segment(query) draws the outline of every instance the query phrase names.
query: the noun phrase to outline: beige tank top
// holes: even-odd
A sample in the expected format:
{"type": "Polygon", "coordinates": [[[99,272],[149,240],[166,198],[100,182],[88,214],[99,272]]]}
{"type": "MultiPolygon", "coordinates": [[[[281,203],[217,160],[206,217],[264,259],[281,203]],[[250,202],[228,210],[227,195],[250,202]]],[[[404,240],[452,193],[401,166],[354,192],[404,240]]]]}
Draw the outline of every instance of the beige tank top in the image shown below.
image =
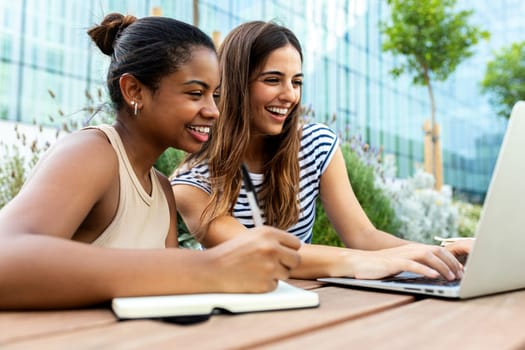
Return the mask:
{"type": "Polygon", "coordinates": [[[95,127],[87,127],[99,129],[105,133],[116,153],[119,161],[120,194],[118,208],[114,219],[104,231],[92,244],[99,246],[113,248],[136,248],[140,249],[157,248],[164,248],[170,224],[170,214],[168,204],[164,192],[154,169],[149,170],[152,184],[151,196],[146,192],[140,183],[130,163],[119,135],[113,127],[108,125],[100,125],[95,127]]]}

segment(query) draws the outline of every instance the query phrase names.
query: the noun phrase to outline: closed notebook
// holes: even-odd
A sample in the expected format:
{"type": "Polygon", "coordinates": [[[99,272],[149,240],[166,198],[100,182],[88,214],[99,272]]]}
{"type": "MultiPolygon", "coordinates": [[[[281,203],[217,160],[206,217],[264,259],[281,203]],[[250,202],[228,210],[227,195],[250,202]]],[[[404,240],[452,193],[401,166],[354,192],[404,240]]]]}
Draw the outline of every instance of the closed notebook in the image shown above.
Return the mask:
{"type": "Polygon", "coordinates": [[[214,313],[222,311],[233,313],[240,313],[315,307],[319,306],[319,298],[317,293],[298,288],[280,280],[276,289],[266,293],[212,293],[133,297],[120,297],[112,299],[112,307],[113,311],[119,319],[149,318],[160,318],[194,316],[208,316],[214,313]]]}

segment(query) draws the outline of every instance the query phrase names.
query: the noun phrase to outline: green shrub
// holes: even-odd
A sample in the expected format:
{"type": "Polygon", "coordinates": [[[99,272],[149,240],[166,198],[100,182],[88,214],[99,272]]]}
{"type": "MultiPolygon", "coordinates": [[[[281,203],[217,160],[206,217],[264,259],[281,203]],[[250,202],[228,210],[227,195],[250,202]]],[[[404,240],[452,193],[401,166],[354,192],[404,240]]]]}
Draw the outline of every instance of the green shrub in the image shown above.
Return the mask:
{"type": "Polygon", "coordinates": [[[348,146],[343,146],[342,148],[348,173],[352,186],[354,192],[358,200],[368,217],[377,229],[396,234],[400,226],[390,200],[388,196],[376,185],[373,167],[364,163],[348,146]]]}
{"type": "Polygon", "coordinates": [[[479,219],[481,214],[482,206],[477,204],[473,204],[466,202],[455,200],[454,204],[458,209],[459,216],[458,231],[458,235],[461,237],[473,237],[475,233],[479,219]]]}
{"type": "MultiPolygon", "coordinates": [[[[163,152],[154,165],[160,172],[169,177],[177,166],[181,163],[185,156],[185,152],[174,148],[169,148],[163,152]]],[[[178,243],[181,248],[196,249],[200,249],[200,244],[189,230],[180,215],[181,214],[177,214],[178,243]]]]}
{"type": "Polygon", "coordinates": [[[340,239],[328,218],[324,210],[322,205],[318,199],[316,206],[316,217],[313,230],[312,244],[318,244],[334,246],[344,247],[344,245],[340,239]]]}
{"type": "Polygon", "coordinates": [[[174,148],[169,148],[163,152],[157,160],[154,166],[158,170],[165,175],[169,177],[177,166],[181,163],[185,156],[185,152],[174,148]]]}
{"type": "MultiPolygon", "coordinates": [[[[399,231],[400,224],[392,207],[390,200],[375,183],[375,177],[373,165],[367,165],[348,144],[344,144],[342,147],[349,178],[351,182],[353,190],[359,202],[370,220],[378,229],[395,234],[399,231]]],[[[317,215],[313,230],[313,238],[312,243],[340,246],[344,246],[327,217],[320,203],[317,203],[316,211],[317,215]]]]}

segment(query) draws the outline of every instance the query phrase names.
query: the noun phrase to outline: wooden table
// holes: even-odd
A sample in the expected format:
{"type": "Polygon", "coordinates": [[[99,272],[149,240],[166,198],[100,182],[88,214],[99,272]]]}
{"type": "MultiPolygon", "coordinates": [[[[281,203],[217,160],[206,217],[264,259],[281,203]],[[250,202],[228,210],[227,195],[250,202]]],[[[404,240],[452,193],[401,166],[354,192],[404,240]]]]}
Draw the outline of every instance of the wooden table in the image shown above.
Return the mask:
{"type": "Polygon", "coordinates": [[[153,320],[117,321],[109,308],[99,308],[78,310],[31,312],[0,312],[0,349],[235,349],[246,348],[269,349],[477,349],[514,349],[525,348],[525,290],[472,299],[465,301],[450,301],[432,298],[416,298],[410,295],[376,292],[337,287],[314,281],[290,280],[291,284],[319,292],[321,304],[320,308],[230,315],[214,315],[208,321],[191,325],[179,325],[153,320]]]}

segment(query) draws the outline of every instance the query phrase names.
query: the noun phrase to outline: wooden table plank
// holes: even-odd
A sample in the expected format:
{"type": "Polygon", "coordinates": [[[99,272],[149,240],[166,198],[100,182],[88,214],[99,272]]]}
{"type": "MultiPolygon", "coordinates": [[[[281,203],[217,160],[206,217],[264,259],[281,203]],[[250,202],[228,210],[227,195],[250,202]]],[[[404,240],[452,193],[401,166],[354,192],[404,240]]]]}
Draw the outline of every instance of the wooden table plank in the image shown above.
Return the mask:
{"type": "MultiPolygon", "coordinates": [[[[117,322],[116,318],[106,309],[87,309],[83,310],[38,311],[0,312],[0,345],[20,340],[44,336],[50,334],[62,333],[84,328],[95,327],[106,324],[117,322]]],[[[314,289],[326,284],[315,280],[290,279],[286,282],[304,289],[314,289]]]]}
{"type": "Polygon", "coordinates": [[[444,349],[452,348],[465,349],[525,349],[525,291],[520,291],[462,301],[449,301],[437,299],[426,299],[365,318],[343,323],[279,342],[260,347],[260,349],[294,349],[307,348],[340,349],[344,348],[361,349],[444,349]]]}
{"type": "Polygon", "coordinates": [[[0,345],[25,339],[34,339],[46,335],[66,332],[86,328],[99,326],[117,322],[115,316],[106,309],[86,309],[84,310],[50,311],[28,311],[6,312],[0,312],[0,345]]]}
{"type": "Polygon", "coordinates": [[[73,343],[76,349],[101,348],[119,349],[140,348],[162,349],[167,348],[215,349],[226,349],[244,348],[279,340],[339,323],[348,320],[363,317],[370,314],[412,302],[414,297],[406,295],[378,293],[332,287],[325,287],[315,291],[320,295],[321,304],[320,308],[242,314],[244,315],[215,315],[203,323],[183,326],[148,320],[119,322],[94,329],[80,330],[61,335],[54,335],[32,341],[24,341],[9,345],[4,349],[25,349],[29,348],[48,349],[60,349],[73,343]]]}

